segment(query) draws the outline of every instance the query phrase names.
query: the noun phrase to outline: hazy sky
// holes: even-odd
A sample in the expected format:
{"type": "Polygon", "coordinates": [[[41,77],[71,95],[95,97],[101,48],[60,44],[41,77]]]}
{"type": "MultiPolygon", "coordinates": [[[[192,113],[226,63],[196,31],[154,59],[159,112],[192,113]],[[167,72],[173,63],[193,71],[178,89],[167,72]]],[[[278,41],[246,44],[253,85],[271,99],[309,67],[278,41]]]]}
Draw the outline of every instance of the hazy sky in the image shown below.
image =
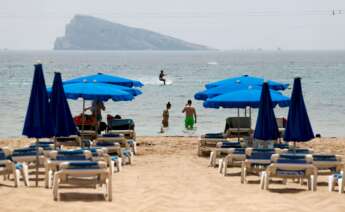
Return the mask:
{"type": "Polygon", "coordinates": [[[189,41],[220,49],[252,49],[256,48],[273,49],[280,47],[284,49],[345,49],[345,0],[61,0],[57,1],[49,0],[0,0],[0,48],[17,49],[52,49],[55,38],[64,34],[65,26],[75,14],[85,14],[95,16],[123,24],[152,30],[189,41]],[[333,9],[342,10],[342,14],[331,15],[333,9]]]}

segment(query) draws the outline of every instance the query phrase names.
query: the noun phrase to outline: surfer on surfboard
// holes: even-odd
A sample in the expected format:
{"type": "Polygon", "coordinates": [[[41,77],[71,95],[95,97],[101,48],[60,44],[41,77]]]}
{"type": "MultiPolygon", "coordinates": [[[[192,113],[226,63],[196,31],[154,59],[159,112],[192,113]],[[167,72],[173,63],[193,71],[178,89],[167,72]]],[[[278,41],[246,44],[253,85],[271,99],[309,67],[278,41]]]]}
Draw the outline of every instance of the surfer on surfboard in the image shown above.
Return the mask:
{"type": "Polygon", "coordinates": [[[166,79],[164,78],[166,75],[163,70],[161,70],[159,76],[159,80],[163,82],[164,84],[165,86],[166,84],[166,79]]]}

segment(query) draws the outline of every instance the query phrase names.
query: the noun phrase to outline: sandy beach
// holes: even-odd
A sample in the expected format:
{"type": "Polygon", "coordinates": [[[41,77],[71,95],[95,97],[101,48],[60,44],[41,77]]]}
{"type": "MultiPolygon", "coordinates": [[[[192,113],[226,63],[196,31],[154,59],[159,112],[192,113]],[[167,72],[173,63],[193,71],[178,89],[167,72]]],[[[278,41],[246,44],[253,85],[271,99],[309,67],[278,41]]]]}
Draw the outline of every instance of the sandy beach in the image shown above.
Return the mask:
{"type": "MultiPolygon", "coordinates": [[[[113,201],[109,202],[104,200],[99,190],[62,189],[61,201],[57,202],[53,200],[52,190],[44,188],[42,181],[39,188],[35,188],[32,180],[30,187],[24,187],[22,181],[19,188],[13,188],[13,182],[0,180],[0,199],[1,211],[125,211],[239,211],[338,211],[345,211],[344,195],[340,195],[336,192],[328,193],[326,176],[319,177],[318,191],[314,192],[307,191],[305,185],[301,185],[290,182],[286,185],[273,184],[271,191],[261,191],[256,176],[250,177],[251,182],[247,184],[240,184],[239,169],[231,169],[231,174],[225,177],[218,174],[217,169],[208,167],[208,158],[196,156],[198,137],[138,137],[138,154],[134,159],[134,163],[123,168],[122,172],[113,174],[113,201]]],[[[345,139],[332,138],[328,139],[323,138],[301,145],[311,147],[316,151],[329,152],[340,154],[345,154],[345,139]]],[[[23,146],[33,140],[19,139],[4,139],[0,141],[1,146],[17,147],[23,146]]]]}

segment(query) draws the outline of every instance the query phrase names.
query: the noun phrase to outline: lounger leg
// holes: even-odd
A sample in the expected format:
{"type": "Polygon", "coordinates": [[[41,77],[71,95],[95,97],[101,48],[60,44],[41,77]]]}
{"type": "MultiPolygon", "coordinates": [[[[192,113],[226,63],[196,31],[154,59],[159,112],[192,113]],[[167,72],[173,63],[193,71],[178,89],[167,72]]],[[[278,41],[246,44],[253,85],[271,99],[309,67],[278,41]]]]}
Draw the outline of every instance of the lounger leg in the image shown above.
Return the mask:
{"type": "Polygon", "coordinates": [[[58,195],[59,181],[59,177],[58,173],[55,173],[54,176],[53,188],[53,192],[54,200],[57,201],[58,199],[58,195]]]}
{"type": "Polygon", "coordinates": [[[19,183],[20,173],[19,169],[18,171],[16,168],[13,174],[14,176],[14,183],[15,187],[18,187],[19,183]]]}
{"type": "Polygon", "coordinates": [[[21,171],[22,172],[22,176],[24,181],[25,186],[29,186],[29,181],[28,170],[28,166],[25,164],[23,164],[23,167],[21,171]]]}
{"type": "Polygon", "coordinates": [[[337,190],[339,190],[339,194],[345,193],[344,192],[344,181],[341,177],[341,179],[338,179],[338,185],[339,189],[337,190]]]}
{"type": "Polygon", "coordinates": [[[214,165],[214,161],[213,163],[214,157],[213,159],[214,155],[214,151],[211,151],[210,153],[209,162],[208,166],[211,167],[215,166],[214,165]]]}
{"type": "Polygon", "coordinates": [[[241,170],[241,182],[242,184],[245,183],[246,173],[246,168],[244,163],[242,163],[241,170]]]}
{"type": "Polygon", "coordinates": [[[137,146],[136,141],[133,141],[133,152],[135,156],[137,153],[137,146]]]}
{"type": "Polygon", "coordinates": [[[108,184],[107,182],[108,190],[107,188],[108,192],[108,200],[111,201],[112,201],[112,177],[111,174],[108,178],[108,184]]]}
{"type": "Polygon", "coordinates": [[[221,175],[222,173],[223,167],[224,159],[219,159],[218,162],[218,171],[221,175]]]}
{"type": "Polygon", "coordinates": [[[335,191],[334,190],[335,184],[335,180],[334,175],[330,175],[328,178],[328,188],[329,192],[335,191]]]}
{"type": "Polygon", "coordinates": [[[227,174],[227,169],[229,161],[229,158],[226,156],[223,161],[223,165],[222,163],[223,169],[223,176],[226,176],[227,174]]]}
{"type": "Polygon", "coordinates": [[[118,157],[117,166],[118,171],[119,173],[122,169],[122,158],[120,157],[118,157]]]}
{"type": "Polygon", "coordinates": [[[282,180],[282,184],[286,185],[287,183],[287,178],[283,178],[282,180]]]}
{"type": "Polygon", "coordinates": [[[260,174],[260,187],[263,191],[264,187],[266,175],[266,172],[264,171],[263,170],[260,174]]]}
{"type": "Polygon", "coordinates": [[[265,177],[264,188],[266,190],[268,190],[269,189],[270,177],[266,171],[265,177]]]}

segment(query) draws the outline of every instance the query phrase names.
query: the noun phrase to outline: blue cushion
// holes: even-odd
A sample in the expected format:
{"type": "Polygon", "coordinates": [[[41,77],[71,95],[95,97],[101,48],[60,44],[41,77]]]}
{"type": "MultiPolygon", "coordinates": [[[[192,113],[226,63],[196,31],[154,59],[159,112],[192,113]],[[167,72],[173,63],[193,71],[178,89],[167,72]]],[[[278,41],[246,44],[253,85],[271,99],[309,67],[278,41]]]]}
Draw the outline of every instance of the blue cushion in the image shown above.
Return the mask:
{"type": "MultiPolygon", "coordinates": [[[[12,157],[23,156],[36,156],[36,151],[32,151],[34,150],[30,151],[16,152],[15,151],[12,153],[12,157]]],[[[41,155],[40,153],[39,155],[41,155]]]]}
{"type": "Polygon", "coordinates": [[[105,147],[110,146],[114,146],[118,143],[108,142],[98,142],[97,141],[96,146],[105,147]]]}
{"type": "Polygon", "coordinates": [[[134,143],[135,141],[131,139],[126,141],[129,143],[127,144],[134,145],[134,143]]]}
{"type": "Polygon", "coordinates": [[[251,151],[254,152],[264,152],[273,153],[276,151],[274,149],[270,148],[255,148],[251,151]]]}
{"type": "Polygon", "coordinates": [[[276,171],[278,176],[289,177],[300,177],[305,175],[305,170],[285,170],[277,169],[277,171],[276,171]]]}
{"type": "Polygon", "coordinates": [[[282,159],[286,159],[297,160],[301,160],[305,159],[305,154],[296,154],[288,153],[284,153],[280,155],[279,158],[282,159]]]}
{"type": "Polygon", "coordinates": [[[23,169],[23,164],[21,163],[17,163],[15,164],[16,168],[16,169],[21,170],[23,169]]]}
{"type": "Polygon", "coordinates": [[[233,143],[235,142],[222,142],[221,148],[240,148],[241,146],[239,142],[233,143]]]}
{"type": "Polygon", "coordinates": [[[337,161],[337,159],[335,155],[322,155],[314,154],[313,156],[313,160],[316,161],[337,161]]]}
{"type": "Polygon", "coordinates": [[[57,155],[56,160],[63,161],[81,160],[87,160],[85,156],[86,155],[80,154],[82,155],[57,155]]]}
{"type": "Polygon", "coordinates": [[[34,147],[26,147],[28,148],[24,148],[14,149],[13,152],[29,152],[34,151],[37,149],[34,147]]]}
{"type": "Polygon", "coordinates": [[[220,139],[224,138],[223,133],[208,133],[203,137],[207,138],[211,138],[220,139]]]}
{"type": "Polygon", "coordinates": [[[273,146],[274,148],[287,149],[289,148],[289,145],[285,143],[281,143],[277,144],[274,144],[273,146]]]}
{"type": "Polygon", "coordinates": [[[273,153],[274,154],[273,152],[252,152],[252,154],[247,158],[250,159],[265,160],[270,160],[273,153]]]}
{"type": "Polygon", "coordinates": [[[235,154],[245,154],[245,148],[235,148],[234,153],[235,154]]]}
{"type": "Polygon", "coordinates": [[[68,169],[98,169],[99,167],[97,162],[88,161],[86,162],[70,162],[69,165],[68,169]]]}
{"type": "Polygon", "coordinates": [[[0,151],[0,160],[7,160],[8,158],[5,154],[4,152],[0,151]]]}
{"type": "Polygon", "coordinates": [[[120,137],[120,134],[106,133],[108,134],[104,134],[100,137],[120,137]]]}
{"type": "Polygon", "coordinates": [[[335,179],[342,179],[343,176],[339,173],[336,173],[333,175],[335,179]]]}
{"type": "Polygon", "coordinates": [[[78,149],[76,150],[59,150],[58,153],[60,155],[76,155],[83,154],[84,152],[84,150],[82,149],[78,149]]]}
{"type": "Polygon", "coordinates": [[[120,158],[117,156],[111,156],[111,160],[114,161],[118,160],[120,158]]]}
{"type": "Polygon", "coordinates": [[[278,158],[277,163],[292,164],[305,164],[307,163],[306,160],[300,159],[279,159],[278,158]]]}
{"type": "Polygon", "coordinates": [[[131,154],[130,150],[126,149],[124,150],[123,151],[123,155],[127,157],[130,157],[131,155],[131,154]]]}
{"type": "Polygon", "coordinates": [[[306,154],[310,154],[310,153],[309,149],[290,149],[289,148],[288,153],[306,154]]]}

